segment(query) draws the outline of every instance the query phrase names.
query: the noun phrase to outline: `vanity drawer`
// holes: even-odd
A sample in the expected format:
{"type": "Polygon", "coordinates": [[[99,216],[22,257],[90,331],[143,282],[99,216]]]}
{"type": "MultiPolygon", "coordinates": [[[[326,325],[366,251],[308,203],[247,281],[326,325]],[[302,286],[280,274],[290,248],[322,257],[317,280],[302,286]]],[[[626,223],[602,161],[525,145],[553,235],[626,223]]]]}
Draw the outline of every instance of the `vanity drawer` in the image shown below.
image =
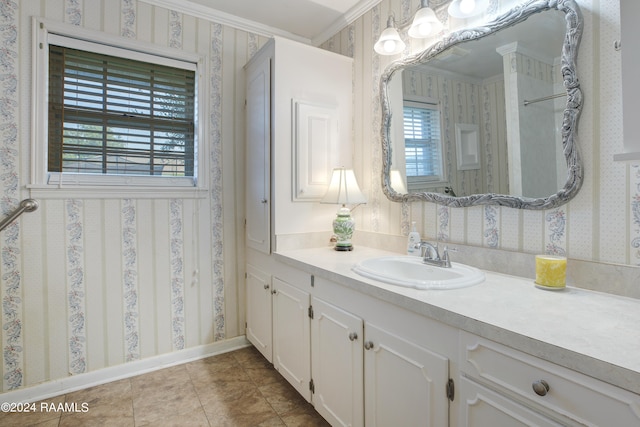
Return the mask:
{"type": "Polygon", "coordinates": [[[461,331],[460,338],[460,369],[463,376],[471,378],[505,395],[550,415],[570,424],[601,426],[640,426],[640,396],[606,383],[483,338],[461,331]]]}

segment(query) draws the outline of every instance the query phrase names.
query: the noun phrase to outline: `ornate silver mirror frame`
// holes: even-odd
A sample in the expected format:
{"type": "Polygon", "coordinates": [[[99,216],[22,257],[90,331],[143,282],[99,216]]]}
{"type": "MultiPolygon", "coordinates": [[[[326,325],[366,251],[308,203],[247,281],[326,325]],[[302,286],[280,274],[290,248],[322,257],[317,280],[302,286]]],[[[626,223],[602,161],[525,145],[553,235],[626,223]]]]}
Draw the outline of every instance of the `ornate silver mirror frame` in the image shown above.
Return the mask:
{"type": "Polygon", "coordinates": [[[398,202],[419,201],[428,201],[451,207],[465,207],[479,205],[496,205],[522,209],[540,210],[553,208],[568,202],[577,194],[583,182],[583,169],[577,141],[577,127],[582,105],[582,93],[576,73],[576,64],[579,44],[582,33],[583,23],[580,11],[574,0],[529,0],[481,27],[463,29],[452,33],[422,52],[390,64],[381,77],[382,128],[381,133],[383,158],[382,179],[383,192],[392,201],[398,202]],[[532,15],[552,8],[565,13],[566,30],[561,55],[561,72],[567,95],[566,107],[563,114],[561,134],[564,153],[568,167],[566,184],[557,193],[543,198],[532,198],[490,193],[486,194],[477,194],[461,197],[454,197],[439,193],[419,192],[400,194],[391,187],[390,174],[392,155],[390,135],[391,114],[388,83],[396,71],[425,62],[447,49],[466,41],[478,39],[523,21],[532,15]]]}

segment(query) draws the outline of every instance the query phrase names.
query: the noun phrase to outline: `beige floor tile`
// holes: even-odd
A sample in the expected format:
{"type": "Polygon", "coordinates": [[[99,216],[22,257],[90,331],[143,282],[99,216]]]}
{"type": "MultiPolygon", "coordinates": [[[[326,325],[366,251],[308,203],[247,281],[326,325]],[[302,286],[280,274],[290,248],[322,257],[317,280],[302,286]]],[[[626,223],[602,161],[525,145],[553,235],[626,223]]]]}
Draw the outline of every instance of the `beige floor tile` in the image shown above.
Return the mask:
{"type": "Polygon", "coordinates": [[[94,413],[82,413],[63,416],[60,420],[59,427],[86,427],[90,426],[111,427],[134,427],[135,425],[133,416],[123,415],[115,412],[113,413],[106,413],[101,415],[97,415],[94,413]]]}
{"type": "Polygon", "coordinates": [[[187,415],[184,414],[171,416],[162,419],[153,421],[147,424],[142,424],[136,423],[136,427],[149,426],[157,427],[155,426],[168,427],[209,427],[210,425],[203,409],[201,408],[192,412],[187,415]]]}
{"type": "Polygon", "coordinates": [[[283,421],[287,427],[330,427],[329,423],[325,420],[315,411],[311,405],[308,405],[303,407],[299,407],[292,411],[281,416],[283,421]]]}
{"type": "Polygon", "coordinates": [[[191,383],[187,385],[179,384],[178,385],[166,384],[155,389],[148,389],[143,393],[133,397],[133,409],[136,425],[144,425],[178,415],[187,415],[201,408],[200,402],[191,383]]]}
{"type": "Polygon", "coordinates": [[[247,367],[243,368],[246,373],[257,386],[262,386],[280,381],[282,377],[272,366],[268,367],[269,366],[261,367],[262,366],[254,367],[247,367]]]}
{"type": "Polygon", "coordinates": [[[75,404],[80,412],[63,413],[60,422],[60,426],[88,426],[92,425],[117,426],[134,426],[131,383],[130,379],[125,379],[67,394],[64,401],[68,404],[75,404]],[[87,412],[82,412],[85,407],[87,412]]]}
{"type": "Polygon", "coordinates": [[[188,414],[201,408],[200,403],[185,365],[180,365],[132,378],[133,410],[136,425],[142,425],[147,424],[178,415],[188,414]]]}
{"type": "Polygon", "coordinates": [[[253,382],[249,381],[215,382],[200,382],[194,383],[194,387],[202,405],[206,407],[206,406],[211,404],[226,403],[230,405],[242,399],[242,397],[248,395],[257,389],[253,382]]]}
{"type": "Polygon", "coordinates": [[[254,368],[261,367],[273,367],[256,348],[251,346],[238,350],[234,351],[232,354],[241,366],[254,368]]]}
{"type": "Polygon", "coordinates": [[[25,426],[51,427],[58,426],[125,426],[129,427],[150,426],[170,427],[175,426],[268,427],[298,426],[302,427],[329,426],[302,397],[286,382],[266,359],[253,346],[243,349],[172,367],[71,393],[44,401],[56,407],[61,404],[75,404],[81,410],[86,403],[88,412],[71,412],[39,411],[32,413],[0,413],[0,427],[25,426]]]}
{"type": "Polygon", "coordinates": [[[55,407],[64,402],[64,396],[58,396],[56,397],[37,402],[29,406],[29,411],[17,412],[0,412],[0,425],[4,427],[18,427],[41,425],[44,423],[58,423],[61,413],[57,411],[51,411],[52,406],[55,407]]]}
{"type": "Polygon", "coordinates": [[[259,390],[261,393],[276,412],[280,415],[290,412],[295,409],[300,407],[304,407],[307,403],[305,399],[288,383],[283,378],[273,383],[260,387],[259,390]]]}
{"type": "Polygon", "coordinates": [[[240,382],[244,381],[249,382],[251,379],[245,370],[238,365],[206,363],[207,364],[191,365],[188,366],[187,370],[191,379],[195,383],[228,382],[240,382]]]}

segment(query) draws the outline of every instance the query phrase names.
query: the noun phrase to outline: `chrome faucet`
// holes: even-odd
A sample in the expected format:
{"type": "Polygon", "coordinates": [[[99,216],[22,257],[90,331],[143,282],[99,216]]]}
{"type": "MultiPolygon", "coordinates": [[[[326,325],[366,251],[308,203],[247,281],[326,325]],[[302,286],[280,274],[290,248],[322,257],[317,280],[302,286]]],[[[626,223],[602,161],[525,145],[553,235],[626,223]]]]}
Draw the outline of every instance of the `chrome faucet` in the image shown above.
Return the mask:
{"type": "Polygon", "coordinates": [[[422,241],[418,244],[421,250],[421,254],[424,263],[441,267],[446,268],[451,268],[451,263],[449,257],[448,249],[445,245],[442,256],[441,258],[438,248],[438,244],[432,244],[426,241],[422,241]]]}

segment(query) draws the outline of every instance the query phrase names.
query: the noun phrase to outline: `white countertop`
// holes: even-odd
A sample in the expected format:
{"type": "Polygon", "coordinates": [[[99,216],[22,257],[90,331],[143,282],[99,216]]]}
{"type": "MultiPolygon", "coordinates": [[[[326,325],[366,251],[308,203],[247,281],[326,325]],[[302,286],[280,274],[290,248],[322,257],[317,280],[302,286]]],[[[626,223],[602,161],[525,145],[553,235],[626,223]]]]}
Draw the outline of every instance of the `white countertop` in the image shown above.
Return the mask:
{"type": "Polygon", "coordinates": [[[485,282],[471,287],[448,290],[419,290],[387,284],[363,277],[351,271],[353,265],[363,259],[399,254],[358,246],[353,252],[338,252],[329,247],[278,252],[276,256],[279,261],[371,296],[378,298],[460,329],[479,335],[557,364],[640,394],[640,300],[569,287],[560,291],[543,290],[534,286],[534,280],[487,271],[485,282]]]}

